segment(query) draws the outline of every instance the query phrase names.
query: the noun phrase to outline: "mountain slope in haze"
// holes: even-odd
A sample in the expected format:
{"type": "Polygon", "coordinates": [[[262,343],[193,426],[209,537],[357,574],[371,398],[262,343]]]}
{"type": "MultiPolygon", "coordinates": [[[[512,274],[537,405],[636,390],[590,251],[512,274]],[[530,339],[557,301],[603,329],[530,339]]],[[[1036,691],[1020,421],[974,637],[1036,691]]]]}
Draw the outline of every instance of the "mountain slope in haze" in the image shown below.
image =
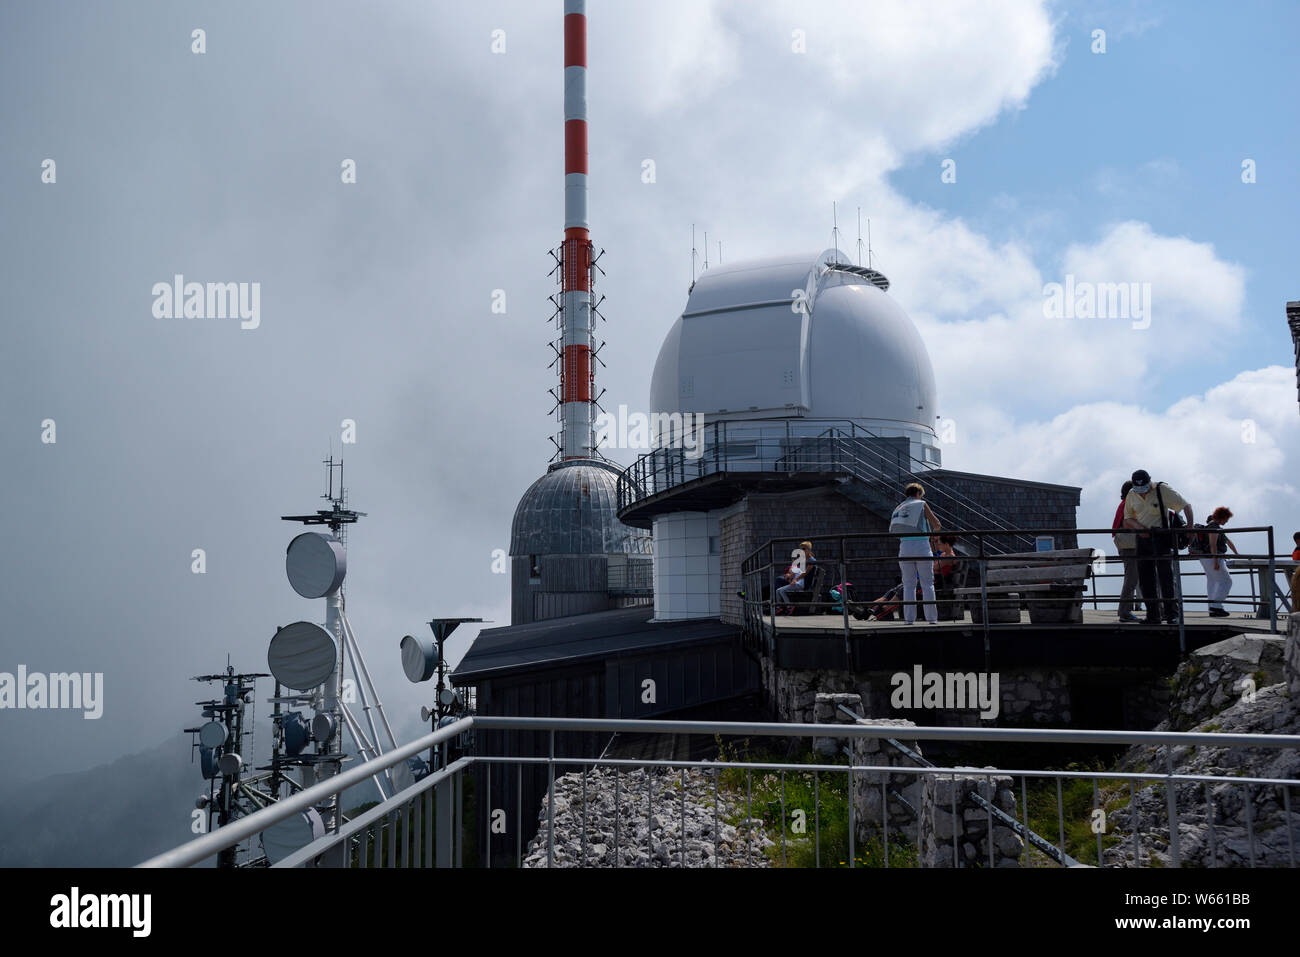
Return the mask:
{"type": "Polygon", "coordinates": [[[178,732],[154,748],[88,770],[59,774],[8,790],[0,798],[0,867],[127,867],[193,838],[191,823],[195,799],[208,789],[196,762],[191,764],[190,735],[178,732]]]}

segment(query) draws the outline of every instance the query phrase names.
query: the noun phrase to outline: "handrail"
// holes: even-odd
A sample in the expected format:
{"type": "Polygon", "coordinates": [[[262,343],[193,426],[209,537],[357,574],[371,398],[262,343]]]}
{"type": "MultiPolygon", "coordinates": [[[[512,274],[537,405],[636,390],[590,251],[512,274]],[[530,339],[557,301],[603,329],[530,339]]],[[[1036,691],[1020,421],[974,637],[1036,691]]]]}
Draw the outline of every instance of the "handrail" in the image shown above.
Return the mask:
{"type": "Polygon", "coordinates": [[[984,740],[1003,742],[1152,745],[1178,745],[1292,748],[1300,748],[1300,735],[1229,734],[1225,733],[1088,730],[1037,728],[974,728],[919,726],[900,728],[896,725],[696,721],[678,720],[531,717],[473,716],[469,721],[482,730],[551,730],[559,732],[601,731],[640,732],[673,732],[679,734],[725,735],[759,737],[864,737],[869,738],[904,737],[915,740],[976,741],[984,740]]]}
{"type": "MultiPolygon", "coordinates": [[[[1111,535],[1127,530],[1111,528],[1031,527],[1020,529],[1028,535],[1078,536],[1093,535],[1111,535]]],[[[857,532],[823,535],[823,540],[834,541],[900,539],[916,532],[857,532]]],[[[782,536],[769,539],[749,553],[742,561],[741,574],[753,573],[760,567],[751,564],[763,552],[784,542],[799,541],[797,536],[782,536]]],[[[1006,531],[996,528],[974,528],[970,529],[944,529],[932,535],[951,535],[961,538],[977,538],[1005,535],[1006,531]]],[[[1274,526],[1246,526],[1230,529],[1233,535],[1258,532],[1271,534],[1274,526]]],[[[1280,557],[1267,552],[1257,553],[1241,553],[1231,557],[1239,559],[1276,559],[1280,557]]],[[[1000,560],[1005,553],[980,555],[964,555],[960,557],[970,560],[1000,560]]],[[[1169,559],[1187,561],[1200,558],[1200,555],[1170,552],[1169,559]]],[[[1101,550],[1093,546],[1080,545],[1079,548],[1090,547],[1096,552],[1101,550]]],[[[1132,530],[1128,530],[1132,534],[1139,534],[1132,530]]]]}
{"type": "MultiPolygon", "coordinates": [[[[1011,522],[964,494],[947,487],[940,477],[933,475],[933,467],[912,454],[908,436],[884,436],[853,421],[802,419],[793,420],[803,427],[832,423],[817,435],[793,434],[789,420],[782,425],[770,420],[731,420],[715,422],[694,434],[696,455],[689,454],[685,448],[670,446],[645,452],[619,474],[617,485],[618,510],[622,510],[653,495],[689,481],[729,471],[732,445],[755,445],[755,454],[737,458],[743,472],[764,464],[777,471],[833,470],[846,472],[877,492],[901,498],[904,485],[923,476],[932,490],[933,509],[942,519],[970,524],[969,517],[1002,528],[1008,537],[1018,537],[1011,522]],[[890,456],[887,450],[867,450],[868,443],[885,443],[901,439],[909,449],[892,448],[895,470],[885,468],[890,456]],[[774,446],[767,455],[763,452],[768,445],[774,446]]],[[[990,550],[1006,550],[1000,543],[992,542],[990,550]]]]}
{"type": "Polygon", "coordinates": [[[393,808],[410,803],[414,798],[460,772],[474,763],[472,758],[462,757],[446,767],[428,775],[413,785],[371,808],[351,820],[335,833],[327,833],[272,866],[280,868],[295,868],[301,866],[341,842],[348,840],[355,834],[392,812],[393,808]]]}
{"type": "MultiPolygon", "coordinates": [[[[922,460],[915,457],[909,451],[905,454],[910,465],[919,465],[926,476],[926,483],[934,497],[943,497],[951,500],[964,509],[981,518],[1012,531],[1015,527],[1010,525],[995,512],[982,506],[971,497],[947,488],[941,478],[932,475],[930,466],[922,460]]],[[[854,422],[846,436],[842,427],[832,427],[822,434],[832,438],[849,439],[856,447],[857,433],[860,428],[865,437],[878,440],[885,438],[864,427],[858,426],[854,422]]],[[[920,477],[915,469],[909,469],[906,478],[892,484],[891,490],[901,496],[905,481],[918,480],[920,477]]],[[[940,517],[947,517],[942,514],[945,507],[934,505],[934,509],[940,517]]],[[[855,454],[850,453],[856,461],[861,459],[855,454]]],[[[883,476],[883,471],[876,469],[883,476]]]]}
{"type": "Polygon", "coordinates": [[[453,738],[475,726],[473,717],[466,717],[417,740],[324,780],[276,803],[232,822],[188,843],[147,860],[136,866],[143,868],[170,867],[187,867],[239,842],[296,813],[303,812],[382,771],[453,738]]]}
{"type": "MultiPolygon", "coordinates": [[[[170,867],[194,865],[292,815],[320,803],[427,748],[436,747],[473,728],[488,731],[550,731],[553,740],[556,732],[649,732],[661,734],[745,737],[905,739],[919,741],[1048,743],[1289,749],[1300,749],[1300,735],[1240,734],[1202,732],[1083,730],[1040,728],[1007,728],[874,725],[864,718],[853,724],[699,721],[638,719],[475,716],[469,716],[378,758],[367,761],[250,815],[141,863],[139,867],[170,867]]],[[[591,757],[556,757],[553,752],[548,756],[507,756],[479,755],[463,757],[293,853],[277,865],[285,867],[303,865],[335,845],[349,845],[353,836],[434,788],[449,783],[473,765],[501,762],[523,765],[591,765],[591,757]]],[[[990,769],[998,775],[1056,777],[1100,777],[1130,780],[1196,781],[1210,783],[1228,780],[1235,784],[1292,785],[1289,780],[1255,777],[1226,779],[1216,775],[1174,774],[1172,766],[1167,773],[1138,772],[1022,771],[1008,768],[990,769]]],[[[680,761],[601,758],[598,762],[614,766],[705,768],[727,767],[726,761],[680,761]]],[[[925,776],[986,770],[930,767],[892,769],[925,776]]],[[[746,767],[815,770],[820,766],[777,764],[745,761],[746,767]]],[[[825,770],[876,773],[891,769],[849,764],[825,770]]]]}

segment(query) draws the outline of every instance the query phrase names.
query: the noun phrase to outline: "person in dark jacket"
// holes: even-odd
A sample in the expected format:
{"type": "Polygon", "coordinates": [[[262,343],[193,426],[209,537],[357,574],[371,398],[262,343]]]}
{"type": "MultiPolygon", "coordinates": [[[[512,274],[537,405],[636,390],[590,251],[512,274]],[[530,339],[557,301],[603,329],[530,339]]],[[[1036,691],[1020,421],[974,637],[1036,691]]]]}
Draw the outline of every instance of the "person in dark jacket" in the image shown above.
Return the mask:
{"type": "Polygon", "coordinates": [[[1123,578],[1119,600],[1118,617],[1121,622],[1137,622],[1138,620],[1133,614],[1135,592],[1139,600],[1144,598],[1139,586],[1139,580],[1136,557],[1136,537],[1133,533],[1124,531],[1124,511],[1126,498],[1133,485],[1132,480],[1123,482],[1120,500],[1113,519],[1112,527],[1115,531],[1112,536],[1123,565],[1123,578]]]}

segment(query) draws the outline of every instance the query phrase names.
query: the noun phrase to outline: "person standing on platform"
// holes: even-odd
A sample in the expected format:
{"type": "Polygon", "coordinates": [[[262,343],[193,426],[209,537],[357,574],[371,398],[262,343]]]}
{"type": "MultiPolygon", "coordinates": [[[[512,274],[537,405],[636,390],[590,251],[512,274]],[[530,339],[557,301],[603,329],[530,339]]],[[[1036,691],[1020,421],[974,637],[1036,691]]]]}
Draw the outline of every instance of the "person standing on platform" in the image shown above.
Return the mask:
{"type": "Polygon", "coordinates": [[[1124,526],[1136,532],[1138,573],[1141,592],[1147,607],[1145,624],[1160,624],[1162,601],[1165,622],[1177,622],[1180,612],[1175,587],[1171,556],[1174,552],[1174,534],[1169,521],[1169,511],[1183,510],[1188,527],[1193,524],[1193,508],[1178,492],[1163,482],[1152,483],[1149,472],[1139,469],[1132,474],[1133,486],[1126,498],[1124,508],[1124,526]]]}
{"type": "Polygon", "coordinates": [[[934,582],[933,556],[931,551],[930,536],[941,529],[941,525],[927,504],[923,501],[924,489],[922,485],[914,482],[907,485],[904,490],[906,498],[892,513],[889,531],[910,533],[902,536],[899,545],[899,563],[902,576],[904,603],[904,617],[907,624],[913,624],[917,618],[916,587],[920,584],[927,623],[937,624],[938,618],[934,582]]]}
{"type": "MultiPolygon", "coordinates": [[[[1118,617],[1121,622],[1134,623],[1139,620],[1133,615],[1135,591],[1139,600],[1146,598],[1139,588],[1138,565],[1136,558],[1136,538],[1133,533],[1122,531],[1115,531],[1112,536],[1123,565],[1123,580],[1120,593],[1118,617]]],[[[1124,510],[1127,496],[1133,485],[1132,480],[1123,482],[1121,490],[1121,497],[1113,519],[1112,530],[1124,529],[1124,510]]]]}
{"type": "Polygon", "coordinates": [[[1221,506],[1213,511],[1208,522],[1193,540],[1200,543],[1203,554],[1198,556],[1205,571],[1207,584],[1207,599],[1210,617],[1229,617],[1230,613],[1224,608],[1224,602],[1230,591],[1232,582],[1226,553],[1230,549],[1235,554],[1239,554],[1235,544],[1220,530],[1233,514],[1228,508],[1221,506]]]}

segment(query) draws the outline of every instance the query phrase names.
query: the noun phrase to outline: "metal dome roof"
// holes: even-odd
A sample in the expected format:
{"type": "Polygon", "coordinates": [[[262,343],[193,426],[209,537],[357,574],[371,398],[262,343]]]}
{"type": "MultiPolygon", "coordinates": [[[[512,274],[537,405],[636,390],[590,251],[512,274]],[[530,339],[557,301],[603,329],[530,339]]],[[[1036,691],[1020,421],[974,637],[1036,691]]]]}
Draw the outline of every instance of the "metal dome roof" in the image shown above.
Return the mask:
{"type": "Polygon", "coordinates": [[[617,517],[617,481],[620,471],[614,466],[600,461],[583,459],[560,462],[553,466],[524,493],[515,511],[512,527],[510,552],[511,556],[558,554],[650,554],[650,533],[623,524],[617,517]]]}
{"type": "Polygon", "coordinates": [[[923,341],[905,312],[887,295],[888,281],[878,272],[849,265],[843,254],[831,248],[818,256],[796,256],[739,262],[705,271],[692,288],[686,306],[665,337],[653,372],[650,403],[655,412],[698,412],[721,419],[801,415],[820,419],[863,420],[933,430],[936,414],[936,391],[932,366],[923,341]]]}

